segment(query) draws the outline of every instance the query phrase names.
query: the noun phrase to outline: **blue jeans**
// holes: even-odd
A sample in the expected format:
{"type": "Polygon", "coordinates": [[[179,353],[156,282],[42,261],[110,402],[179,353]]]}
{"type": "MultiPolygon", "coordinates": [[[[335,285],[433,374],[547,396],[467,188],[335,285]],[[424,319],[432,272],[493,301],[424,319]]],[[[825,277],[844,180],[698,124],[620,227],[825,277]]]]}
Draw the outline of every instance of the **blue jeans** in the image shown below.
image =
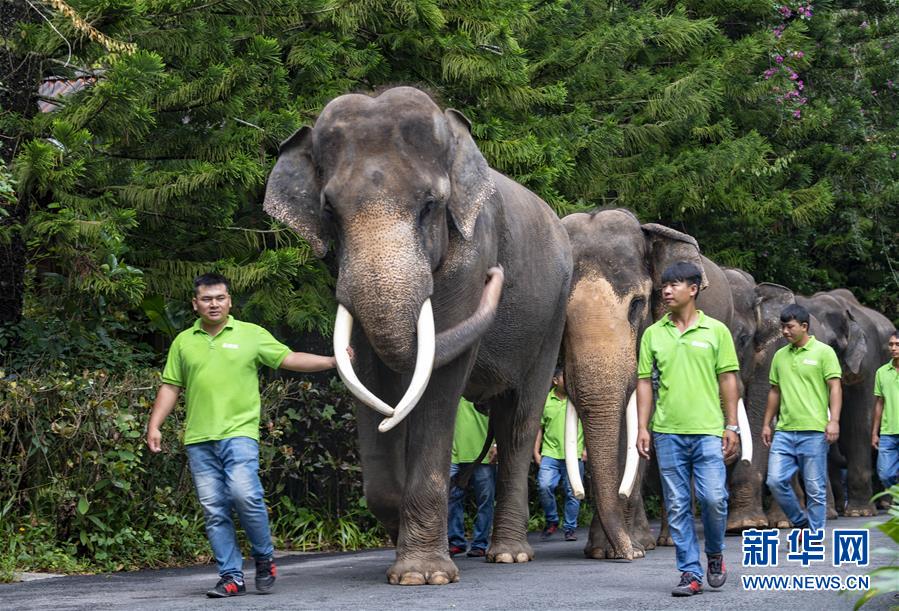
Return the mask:
{"type": "MultiPolygon", "coordinates": [[[[487,549],[492,526],[494,510],[495,482],[496,466],[491,464],[480,464],[475,466],[469,481],[469,486],[474,493],[477,506],[477,513],[474,520],[473,535],[471,549],[487,549]]],[[[455,486],[451,486],[449,497],[448,512],[448,533],[449,545],[463,548],[467,548],[464,526],[464,511],[463,504],[466,490],[455,486]]],[[[455,476],[464,465],[451,463],[450,470],[450,477],[455,476]]]]}
{"type": "Polygon", "coordinates": [[[894,435],[884,435],[880,436],[877,461],[877,470],[878,476],[884,487],[887,489],[899,482],[899,434],[894,435]]]}
{"type": "Polygon", "coordinates": [[[727,516],[728,493],[721,438],[713,435],[691,435],[654,433],[654,444],[662,482],[663,496],[668,517],[670,532],[675,545],[678,571],[692,573],[701,581],[705,575],[700,560],[699,544],[695,529],[691,488],[691,476],[694,482],[696,498],[700,505],[704,534],[706,555],[723,553],[727,516]]]}
{"type": "MultiPolygon", "coordinates": [[[[563,530],[568,531],[576,529],[580,502],[574,495],[568,480],[567,473],[564,460],[542,456],[537,475],[537,484],[540,502],[544,511],[547,526],[553,523],[558,524],[559,520],[555,492],[558,485],[562,484],[564,496],[564,515],[563,530]]],[[[582,480],[584,475],[584,462],[579,460],[579,469],[582,480]]]]}
{"type": "Polygon", "coordinates": [[[817,431],[775,431],[769,454],[767,484],[772,494],[794,527],[815,530],[824,529],[826,521],[826,500],[828,444],[824,433],[817,431]],[[804,483],[806,502],[806,512],[802,509],[791,484],[793,475],[798,471],[804,483]]]}
{"type": "Polygon", "coordinates": [[[274,551],[270,533],[268,517],[259,476],[258,442],[248,437],[235,437],[221,440],[186,445],[186,450],[196,490],[205,515],[206,533],[219,568],[219,575],[223,577],[227,575],[243,578],[242,564],[243,560],[237,540],[231,509],[236,510],[243,528],[250,542],[254,559],[270,558],[274,551]]]}

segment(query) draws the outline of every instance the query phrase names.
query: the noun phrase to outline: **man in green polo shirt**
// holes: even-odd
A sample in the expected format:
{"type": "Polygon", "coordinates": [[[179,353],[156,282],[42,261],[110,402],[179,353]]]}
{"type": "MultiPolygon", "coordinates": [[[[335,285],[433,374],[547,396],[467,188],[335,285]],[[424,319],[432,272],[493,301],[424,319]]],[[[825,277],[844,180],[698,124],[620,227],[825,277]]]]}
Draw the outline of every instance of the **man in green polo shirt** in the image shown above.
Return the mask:
{"type": "Polygon", "coordinates": [[[893,331],[888,344],[891,360],[878,369],[876,373],[874,393],[875,397],[872,437],[872,446],[878,450],[877,467],[878,476],[886,490],[899,482],[899,332],[893,331]]]}
{"type": "Polygon", "coordinates": [[[726,326],[696,308],[695,300],[702,282],[702,273],[695,264],[678,261],[663,271],[661,297],[668,310],[665,316],[647,329],[641,339],[637,374],[638,452],[645,458],[649,458],[651,436],[660,470],[664,499],[681,579],[672,592],[672,596],[690,596],[702,592],[703,571],[692,510],[691,478],[701,509],[707,559],[707,582],[712,587],[721,587],[727,578],[723,557],[728,501],[725,461],[737,452],[738,442],[736,372],[739,367],[733,340],[726,326]],[[659,373],[659,392],[654,415],[652,408],[652,377],[654,367],[659,373]]]}
{"type": "Polygon", "coordinates": [[[448,512],[448,528],[449,550],[451,556],[465,552],[468,546],[464,528],[464,503],[466,488],[456,485],[455,478],[458,473],[467,467],[471,467],[470,478],[470,487],[474,493],[477,509],[473,527],[473,539],[466,555],[470,557],[484,557],[489,543],[494,511],[496,460],[496,445],[493,444],[480,464],[472,465],[480,455],[486,441],[488,429],[488,417],[478,411],[472,403],[462,397],[458,407],[455,424],[450,471],[451,485],[448,512]]]}
{"type": "Polygon", "coordinates": [[[237,320],[230,316],[231,300],[227,278],[210,272],[195,279],[192,304],[199,317],[192,327],[180,333],[170,348],[160,387],[149,419],[146,442],[153,453],[161,452],[161,425],[175,406],[181,392],[185,390],[186,408],[184,442],[199,500],[204,511],[207,535],[219,568],[220,581],[206,593],[210,597],[229,597],[245,593],[241,555],[232,518],[232,509],[236,511],[251,545],[256,567],[255,582],[257,591],[267,592],[272,589],[276,575],[268,517],[258,473],[258,449],[260,410],[258,370],[260,365],[302,372],[323,371],[337,366],[334,358],[292,351],[259,326],[237,320]]]}
{"type": "Polygon", "coordinates": [[[802,305],[790,304],[780,314],[782,333],[789,343],[774,354],[769,373],[770,389],[764,416],[761,436],[764,444],[769,447],[767,486],[794,527],[816,531],[825,527],[828,444],[837,441],[839,434],[839,421],[842,402],[841,371],[837,355],[832,348],[808,333],[810,315],[802,305]],[[791,483],[797,469],[803,479],[806,498],[806,511],[802,509],[791,483]],[[776,432],[772,433],[771,422],[777,416],[776,432]]]}
{"type": "MultiPolygon", "coordinates": [[[[568,541],[577,541],[576,530],[580,504],[569,483],[565,463],[564,433],[567,402],[567,394],[564,383],[564,374],[562,368],[557,368],[552,380],[553,386],[547,397],[534,449],[534,460],[538,466],[537,481],[538,494],[545,516],[545,527],[541,535],[542,539],[548,539],[558,530],[559,518],[555,494],[557,487],[562,486],[564,497],[563,527],[564,539],[568,541]]],[[[585,444],[582,425],[578,419],[578,466],[582,479],[584,475],[584,462],[586,458],[585,444]]]]}

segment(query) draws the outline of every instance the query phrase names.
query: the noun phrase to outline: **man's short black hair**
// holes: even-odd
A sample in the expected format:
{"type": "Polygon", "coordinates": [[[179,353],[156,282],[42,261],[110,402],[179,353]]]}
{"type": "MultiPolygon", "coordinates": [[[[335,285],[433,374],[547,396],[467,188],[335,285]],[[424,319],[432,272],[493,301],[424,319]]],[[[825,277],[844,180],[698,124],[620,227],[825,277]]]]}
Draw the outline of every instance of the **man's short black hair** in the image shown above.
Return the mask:
{"type": "Polygon", "coordinates": [[[787,305],[781,312],[780,317],[781,324],[785,324],[793,320],[800,324],[804,324],[809,325],[810,321],[810,316],[808,310],[802,306],[796,303],[787,305]]]}
{"type": "Polygon", "coordinates": [[[218,273],[210,272],[211,273],[206,273],[199,276],[194,279],[194,290],[196,294],[200,286],[212,286],[222,284],[226,286],[226,290],[230,292],[230,282],[226,277],[218,273]]]}
{"type": "Polygon", "coordinates": [[[663,272],[661,278],[662,285],[671,283],[684,282],[690,285],[702,286],[702,271],[693,263],[685,261],[678,261],[668,266],[663,272]]]}
{"type": "Polygon", "coordinates": [[[899,329],[894,329],[892,333],[890,335],[890,339],[897,338],[895,339],[899,339],[899,329]]]}
{"type": "Polygon", "coordinates": [[[558,377],[564,374],[564,368],[562,367],[556,367],[554,371],[553,377],[558,377]]]}

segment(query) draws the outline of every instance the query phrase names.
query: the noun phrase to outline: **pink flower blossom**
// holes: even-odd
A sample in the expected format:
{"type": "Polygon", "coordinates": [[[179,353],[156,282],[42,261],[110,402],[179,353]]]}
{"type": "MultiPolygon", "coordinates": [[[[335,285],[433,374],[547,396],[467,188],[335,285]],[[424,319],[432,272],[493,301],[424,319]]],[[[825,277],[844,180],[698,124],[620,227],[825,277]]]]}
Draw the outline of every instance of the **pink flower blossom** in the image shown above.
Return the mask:
{"type": "Polygon", "coordinates": [[[794,111],[793,112],[792,114],[794,118],[799,119],[801,118],[801,110],[798,109],[794,111]]]}
{"type": "Polygon", "coordinates": [[[784,60],[783,56],[779,55],[778,54],[775,58],[776,63],[778,64],[782,64],[784,60]]]}
{"type": "Polygon", "coordinates": [[[804,89],[804,84],[802,80],[798,80],[796,83],[797,88],[800,92],[801,91],[804,89]]]}
{"type": "Polygon", "coordinates": [[[897,154],[895,151],[891,153],[890,158],[892,159],[896,159],[897,155],[897,154]]]}
{"type": "Polygon", "coordinates": [[[804,52],[800,50],[800,51],[795,52],[794,55],[796,58],[800,58],[800,59],[804,57],[804,52]]]}

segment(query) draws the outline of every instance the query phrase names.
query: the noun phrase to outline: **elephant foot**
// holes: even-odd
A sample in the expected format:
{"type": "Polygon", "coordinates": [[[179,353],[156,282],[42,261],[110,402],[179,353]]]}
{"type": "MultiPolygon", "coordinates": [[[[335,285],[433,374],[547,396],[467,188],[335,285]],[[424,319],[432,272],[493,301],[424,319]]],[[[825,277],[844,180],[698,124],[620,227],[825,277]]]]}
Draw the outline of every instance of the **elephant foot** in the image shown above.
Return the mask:
{"type": "Polygon", "coordinates": [[[594,545],[591,539],[584,548],[584,554],[586,558],[595,559],[624,560],[631,561],[636,558],[642,558],[646,555],[643,547],[636,548],[631,542],[623,549],[617,549],[608,542],[604,545],[594,545]]]}
{"type": "Polygon", "coordinates": [[[500,563],[522,563],[531,561],[534,557],[533,548],[525,541],[513,541],[511,542],[492,542],[487,552],[486,558],[487,562],[500,563]]]}
{"type": "Polygon", "coordinates": [[[869,517],[877,515],[876,508],[871,504],[857,504],[850,502],[850,504],[846,507],[843,515],[847,517],[869,517]]]}
{"type": "Polygon", "coordinates": [[[768,528],[786,529],[791,528],[792,524],[782,511],[778,510],[767,513],[768,528]]]}
{"type": "Polygon", "coordinates": [[[726,529],[727,533],[739,533],[746,529],[765,528],[768,526],[768,518],[764,513],[751,511],[742,512],[729,513],[726,529]]]}
{"type": "Polygon", "coordinates": [[[397,560],[387,571],[388,582],[392,585],[443,585],[459,581],[459,570],[453,561],[447,558],[438,556],[430,559],[419,559],[397,560]]]}
{"type": "MultiPolygon", "coordinates": [[[[646,548],[638,541],[636,541],[632,536],[631,543],[633,551],[633,559],[640,559],[646,557],[646,548]]],[[[654,542],[653,547],[654,549],[654,542]]]]}
{"type": "Polygon", "coordinates": [[[667,533],[660,533],[656,541],[656,547],[673,547],[674,545],[672,537],[667,533]]]}

